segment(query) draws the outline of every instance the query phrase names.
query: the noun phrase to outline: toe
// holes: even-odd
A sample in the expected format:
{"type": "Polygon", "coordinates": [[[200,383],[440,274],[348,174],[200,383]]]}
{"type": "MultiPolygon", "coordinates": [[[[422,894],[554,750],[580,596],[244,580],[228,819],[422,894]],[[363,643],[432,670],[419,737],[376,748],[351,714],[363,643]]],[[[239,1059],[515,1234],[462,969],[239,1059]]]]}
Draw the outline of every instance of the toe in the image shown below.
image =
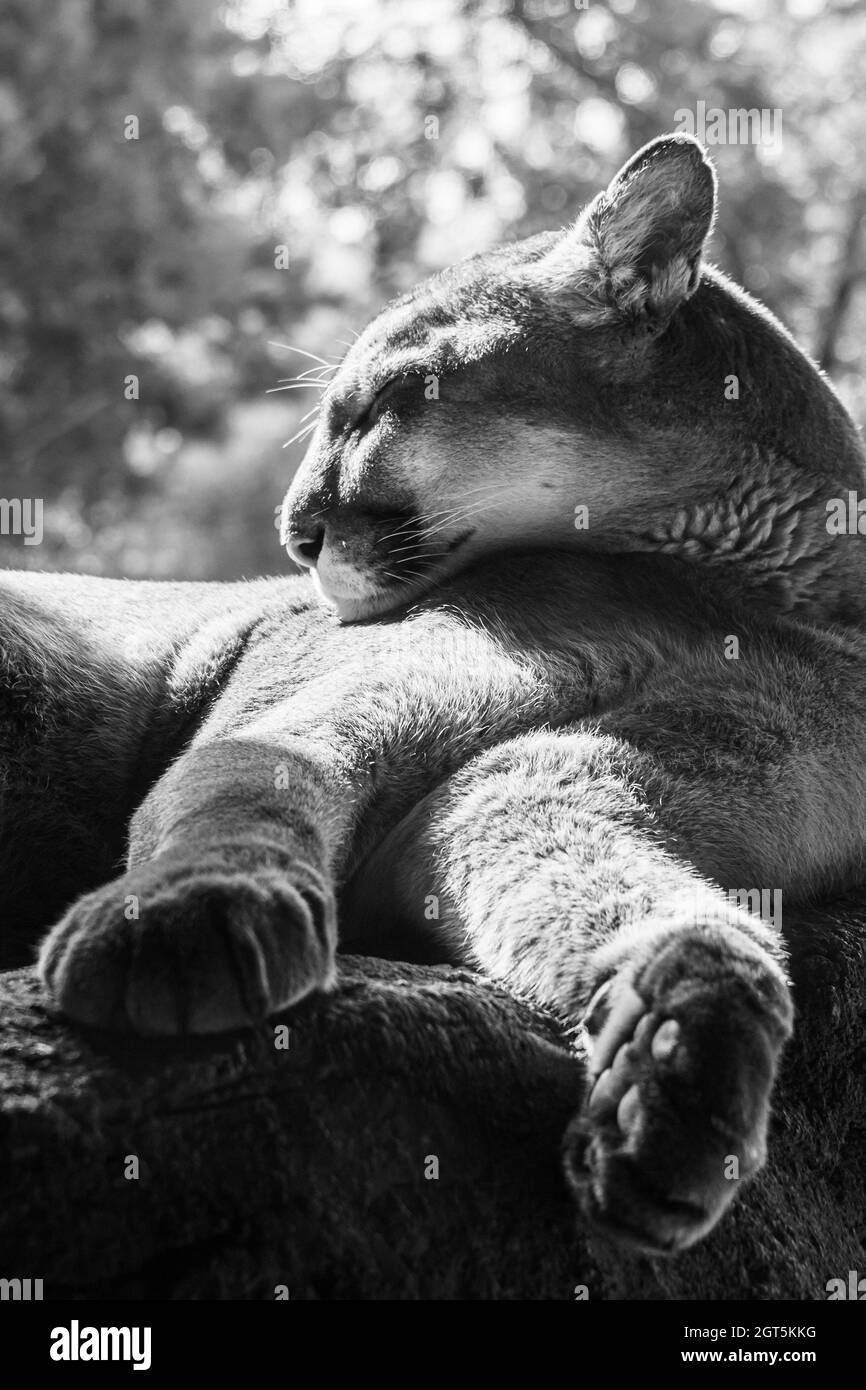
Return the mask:
{"type": "MultiPolygon", "coordinates": [[[[591,1039],[591,1058],[589,1070],[591,1076],[597,1076],[611,1066],[617,1052],[622,1044],[631,1040],[637,1026],[647,1010],[647,1003],[632,986],[625,984],[613,994],[609,1011],[597,1039],[591,1039]]],[[[590,1013],[594,1007],[591,1002],[590,1013]]]]}
{"type": "Polygon", "coordinates": [[[625,1136],[629,1137],[638,1126],[642,1108],[639,1089],[638,1085],[632,1085],[621,1098],[617,1107],[616,1116],[617,1125],[621,1133],[625,1136]]]}

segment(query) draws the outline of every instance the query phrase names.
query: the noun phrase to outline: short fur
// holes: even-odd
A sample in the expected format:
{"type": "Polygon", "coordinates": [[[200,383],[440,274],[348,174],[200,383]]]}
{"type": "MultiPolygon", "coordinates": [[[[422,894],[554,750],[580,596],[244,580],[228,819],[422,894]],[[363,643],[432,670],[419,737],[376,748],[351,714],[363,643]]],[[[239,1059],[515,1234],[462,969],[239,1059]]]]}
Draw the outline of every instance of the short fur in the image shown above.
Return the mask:
{"type": "Polygon", "coordinates": [[[282,529],[300,564],[312,563],[322,596],[347,620],[393,609],[482,555],[530,545],[579,551],[662,551],[695,562],[743,572],[763,605],[828,621],[861,622],[866,588],[866,551],[858,535],[828,535],[826,502],[863,487],[863,448],[857,431],[827,382],[768,311],[700,257],[714,214],[715,177],[696,140],[675,135],[654,142],[632,159],[571,229],[541,235],[462,262],[389,305],[355,342],[325,395],[312,444],[286,498],[282,529]],[[588,526],[575,527],[575,508],[587,507],[588,526]]]}
{"type": "Polygon", "coordinates": [[[864,479],[857,435],[829,388],[771,317],[698,263],[712,215],[712,178],[695,143],[671,138],[642,151],[573,231],[472,261],[385,311],[353,348],[326,395],[321,427],[284,509],[287,538],[349,618],[396,609],[373,624],[341,625],[299,578],[240,585],[153,585],[34,575],[0,575],[0,864],[9,916],[37,929],[60,917],[41,948],[41,974],[65,1011],[89,1024],[155,1034],[208,1033],[257,1021],[333,981],[338,888],[349,938],[384,950],[412,935],[415,949],[465,960],[585,1027],[592,1087],[565,1140],[566,1173],[586,1213],[621,1237],[650,1250],[676,1251],[710,1230],[743,1180],[763,1163],[771,1083],[792,1016],[780,934],[720,891],[763,886],[795,901],[860,880],[866,843],[866,684],[858,539],[827,536],[821,501],[864,479]],[[442,372],[441,400],[422,403],[401,373],[442,372]],[[479,511],[456,515],[453,500],[480,485],[479,511]],[[748,387],[738,403],[723,400],[728,370],[748,387]],[[590,531],[574,532],[573,508],[589,503],[590,531]],[[519,551],[543,542],[571,553],[519,551]]]}

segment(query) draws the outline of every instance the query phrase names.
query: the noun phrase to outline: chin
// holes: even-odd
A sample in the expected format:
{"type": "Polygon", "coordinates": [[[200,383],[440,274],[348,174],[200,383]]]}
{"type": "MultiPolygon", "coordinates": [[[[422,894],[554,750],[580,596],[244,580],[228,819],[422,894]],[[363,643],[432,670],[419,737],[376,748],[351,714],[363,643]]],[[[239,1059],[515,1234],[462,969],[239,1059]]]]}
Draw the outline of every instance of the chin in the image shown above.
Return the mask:
{"type": "Polygon", "coordinates": [[[350,624],[378,617],[403,607],[421,591],[418,586],[403,585],[372,589],[367,595],[337,593],[326,588],[316,575],[313,582],[323,603],[335,613],[341,623],[350,624]]]}
{"type": "Polygon", "coordinates": [[[318,570],[314,572],[313,581],[322,602],[334,612],[342,623],[350,624],[382,616],[404,608],[467,567],[475,559],[464,551],[458,556],[442,556],[423,578],[414,578],[399,582],[379,583],[366,577],[359,583],[357,574],[352,577],[354,592],[341,591],[331,587],[318,570]]]}

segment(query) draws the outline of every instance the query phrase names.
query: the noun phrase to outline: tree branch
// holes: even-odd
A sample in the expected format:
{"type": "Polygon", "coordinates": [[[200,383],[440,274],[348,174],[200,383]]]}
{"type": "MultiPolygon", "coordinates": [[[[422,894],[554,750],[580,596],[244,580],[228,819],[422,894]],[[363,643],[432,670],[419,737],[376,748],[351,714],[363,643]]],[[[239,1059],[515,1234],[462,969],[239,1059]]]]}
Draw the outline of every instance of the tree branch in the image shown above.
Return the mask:
{"type": "Polygon", "coordinates": [[[558,1170],[559,1139],[580,1098],[581,1069],[551,1021],[465,971],[345,957],[336,993],[294,1010],[288,1051],[274,1047],[274,1030],[175,1044],[111,1039],[70,1027],[47,1006],[30,971],[0,977],[0,1238],[4,1277],[43,1278],[45,1299],[69,1297],[272,1299],[283,1284],[292,1298],[570,1299],[582,1284],[591,1298],[824,1299],[826,1283],[863,1263],[856,1230],[866,1209],[866,1080],[850,1061],[863,1048],[864,918],[843,911],[813,915],[798,943],[800,1026],[783,1078],[770,1163],[709,1240],[675,1261],[648,1261],[583,1232],[558,1170]]]}

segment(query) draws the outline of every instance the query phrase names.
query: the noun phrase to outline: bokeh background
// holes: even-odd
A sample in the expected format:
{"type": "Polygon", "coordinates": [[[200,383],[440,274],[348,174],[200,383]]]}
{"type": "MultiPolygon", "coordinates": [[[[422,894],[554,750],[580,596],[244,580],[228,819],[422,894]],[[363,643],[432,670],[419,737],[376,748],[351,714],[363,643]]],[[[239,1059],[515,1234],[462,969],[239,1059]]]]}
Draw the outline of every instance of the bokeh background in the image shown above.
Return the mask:
{"type": "Polygon", "coordinates": [[[0,497],[44,499],[44,541],[39,547],[0,537],[0,566],[52,567],[135,577],[230,578],[285,570],[273,514],[305,445],[280,446],[298,430],[317,393],[272,389],[314,363],[272,343],[287,343],[332,362],[383,300],[457,258],[570,220],[638,145],[675,125],[676,110],[696,107],[781,109],[782,145],[716,145],[723,205],[711,256],[776,311],[832,376],[857,419],[866,418],[866,250],[860,227],[866,207],[866,5],[857,0],[323,0],[4,0],[0,14],[0,497]],[[139,399],[126,399],[129,375],[139,378],[139,399]],[[131,115],[140,138],[126,139],[131,115]]]}

